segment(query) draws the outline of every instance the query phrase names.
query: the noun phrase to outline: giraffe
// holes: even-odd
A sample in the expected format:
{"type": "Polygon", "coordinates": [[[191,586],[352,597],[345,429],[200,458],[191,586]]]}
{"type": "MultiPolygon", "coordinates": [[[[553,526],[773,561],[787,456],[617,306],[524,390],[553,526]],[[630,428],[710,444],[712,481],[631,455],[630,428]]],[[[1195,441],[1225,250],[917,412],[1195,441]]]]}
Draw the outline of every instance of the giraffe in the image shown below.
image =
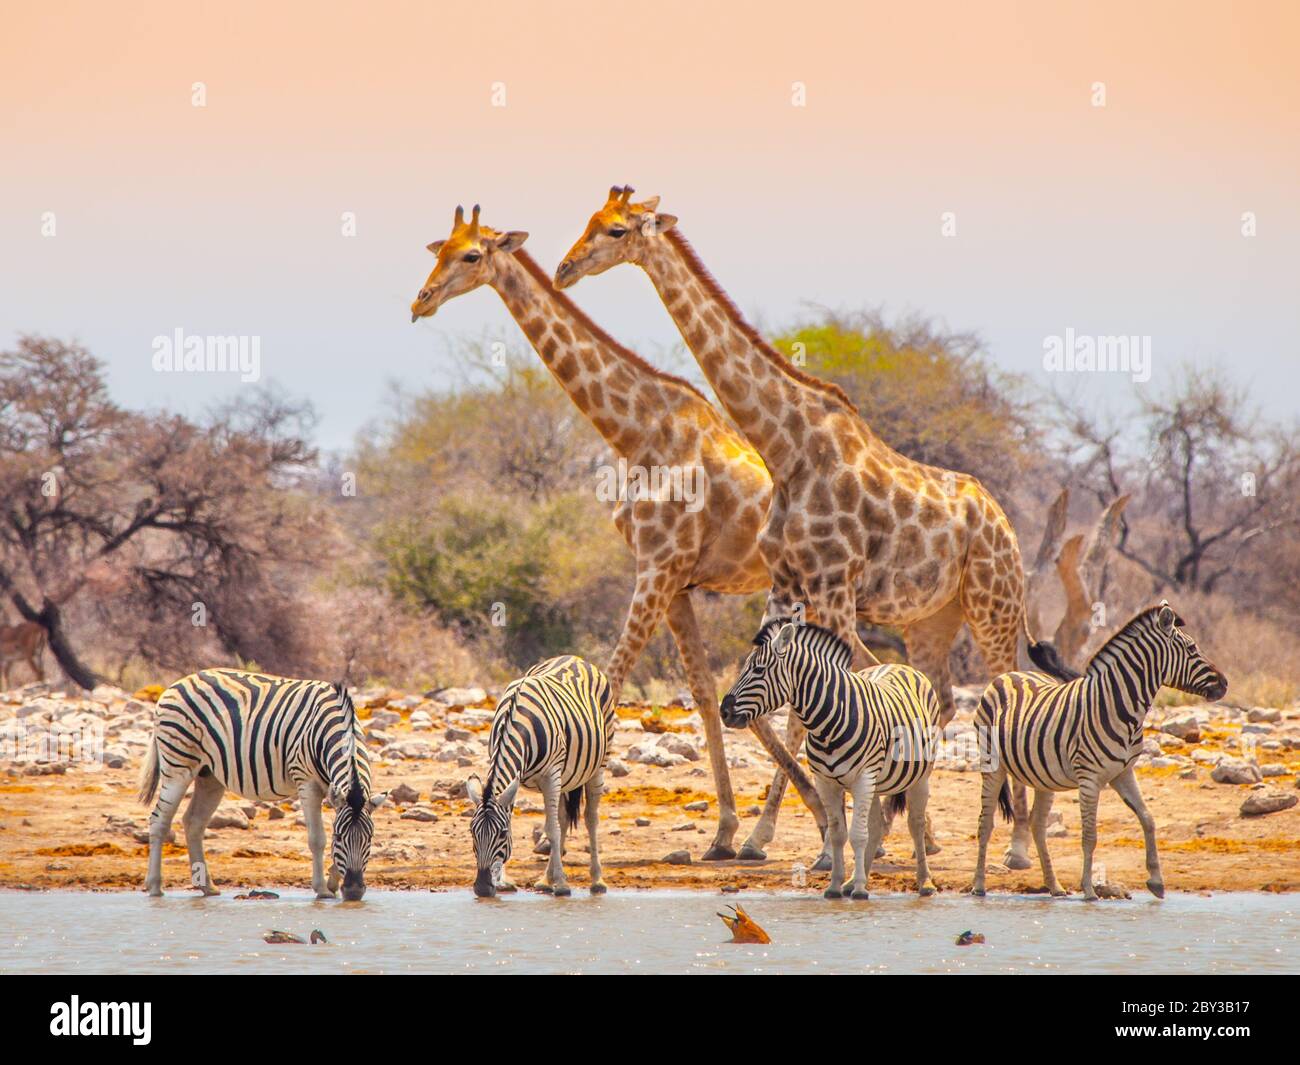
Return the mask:
{"type": "MultiPolygon", "coordinates": [[[[1020,634],[1027,636],[1031,657],[1043,668],[1064,669],[1050,644],[1034,642],[1025,613],[1023,566],[1015,533],[1000,506],[973,476],[918,463],[893,450],[873,433],[842,389],[806,373],[782,356],[748,323],[676,227],[676,217],[658,212],[659,197],[634,204],[630,187],[611,193],[557,269],[554,282],[561,288],[626,261],[643,268],[728,414],[761,456],[774,480],[773,500],[759,537],[759,548],[773,580],[765,619],[797,612],[853,643],[857,620],[903,627],[910,661],[930,678],[940,699],[944,725],[954,716],[949,653],[962,624],[968,625],[992,676],[1015,669],[1020,634]]],[[[777,775],[762,817],[740,855],[758,857],[772,836],[785,782],[777,775]]],[[[1008,866],[1017,869],[1030,867],[1028,810],[1020,789],[1008,866]]],[[[788,739],[794,745],[802,739],[802,728],[792,715],[788,739]]],[[[867,664],[855,643],[854,669],[867,664]]]]}
{"type": "MultiPolygon", "coordinates": [[[[703,499],[641,498],[619,498],[612,520],[637,559],[633,598],[607,672],[617,702],[625,680],[660,621],[665,618],[686,670],[689,686],[702,722],[720,809],[716,836],[702,860],[734,859],[733,840],[739,824],[723,743],[715,680],[709,667],[690,593],[696,588],[743,595],[767,588],[770,582],[755,540],[771,495],[771,479],[759,456],[692,384],[657,369],[614,340],[550,283],[549,275],[522,249],[527,232],[499,232],[479,223],[478,205],[467,223],[459,206],[450,237],[427,245],[438,259],[411,307],[412,322],[433,315],[441,304],[485,284],[493,288],[561,387],[630,470],[659,471],[703,486],[703,499]]],[[[810,780],[769,725],[754,731],[809,807],[824,834],[827,816],[810,780]]]]}

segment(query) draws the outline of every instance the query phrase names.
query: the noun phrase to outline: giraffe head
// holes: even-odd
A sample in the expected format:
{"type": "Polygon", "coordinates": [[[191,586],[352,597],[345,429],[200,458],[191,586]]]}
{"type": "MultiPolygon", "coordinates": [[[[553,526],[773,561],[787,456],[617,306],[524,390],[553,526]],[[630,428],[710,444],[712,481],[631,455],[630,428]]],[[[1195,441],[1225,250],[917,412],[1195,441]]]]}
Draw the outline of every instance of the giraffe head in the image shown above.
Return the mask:
{"type": "Polygon", "coordinates": [[[581,238],[575,243],[557,269],[555,276],[555,287],[565,289],[587,274],[599,274],[622,262],[637,262],[648,243],[676,225],[677,217],[657,212],[659,196],[637,203],[631,203],[632,187],[615,187],[610,190],[608,200],[591,218],[581,238]]]}
{"type": "Polygon", "coordinates": [[[512,253],[523,245],[529,234],[521,231],[499,232],[479,223],[480,208],[475,204],[470,221],[465,221],[463,207],[457,206],[452,231],[448,238],[432,242],[426,247],[437,256],[434,268],[411,306],[412,322],[433,315],[444,302],[493,281],[505,255],[512,253]]]}

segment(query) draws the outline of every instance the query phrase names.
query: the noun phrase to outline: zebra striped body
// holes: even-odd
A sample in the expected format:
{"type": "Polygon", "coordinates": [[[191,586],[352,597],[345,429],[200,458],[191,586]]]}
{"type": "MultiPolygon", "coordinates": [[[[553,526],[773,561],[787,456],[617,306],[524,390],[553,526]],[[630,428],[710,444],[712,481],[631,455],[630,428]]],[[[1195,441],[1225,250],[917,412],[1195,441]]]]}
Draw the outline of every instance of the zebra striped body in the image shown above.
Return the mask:
{"type": "Polygon", "coordinates": [[[332,896],[342,881],[344,898],[359,899],[365,891],[364,876],[373,830],[370,813],[384,798],[372,799],[369,758],[350,696],[342,686],[319,681],[282,678],[236,670],[220,669],[198,672],[176,682],[163,693],[157,705],[154,732],[142,780],[141,801],[148,802],[158,793],[150,824],[150,864],[146,887],[150,894],[161,895],[161,844],[191,780],[196,786],[185,819],[194,886],[215,895],[203,855],[203,833],[225,790],[265,802],[300,797],[313,857],[313,886],[319,895],[332,896]],[[324,834],[320,804],[327,796],[336,807],[332,865],[328,881],[323,868],[324,834]]]}
{"type": "Polygon", "coordinates": [[[722,701],[722,721],[730,727],[746,727],[753,719],[772,713],[787,703],[807,730],[807,757],[830,820],[831,881],[826,897],[841,897],[844,878],[843,848],[846,835],[852,841],[855,859],[853,898],[866,898],[869,869],[884,830],[881,797],[898,796],[895,808],[906,805],[918,861],[918,888],[923,895],[933,894],[924,840],[926,806],[940,711],[939,700],[926,676],[905,665],[883,664],[855,673],[850,670],[851,648],[829,630],[777,620],[764,627],[732,690],[722,701]],[[848,791],[855,799],[852,831],[846,829],[843,796],[848,791]]]}
{"type": "Polygon", "coordinates": [[[1146,838],[1149,887],[1158,897],[1164,894],[1152,822],[1141,797],[1132,767],[1141,755],[1145,718],[1162,684],[1216,700],[1226,692],[1226,679],[1198,650],[1167,602],[1136,615],[1095,654],[1082,677],[1064,683],[1038,673],[1013,672],[997,677],[984,692],[975,720],[986,758],[980,821],[980,849],[973,890],[983,895],[986,852],[995,803],[1006,805],[1005,782],[1009,777],[1036,790],[1031,825],[1047,888],[1053,894],[1065,894],[1056,879],[1046,845],[1046,825],[1054,792],[1079,790],[1083,832],[1083,889],[1086,898],[1095,898],[1091,877],[1098,795],[1110,784],[1138,817],[1146,838]]]}
{"type": "Polygon", "coordinates": [[[482,785],[472,777],[467,788],[476,808],[471,827],[477,860],[476,895],[491,896],[498,887],[511,887],[500,878],[511,851],[510,817],[519,785],[543,792],[550,857],[546,878],[535,886],[562,896],[569,893],[561,862],[565,829],[575,826],[584,794],[587,801],[586,820],[591,846],[592,892],[603,892],[597,845],[598,802],[615,723],[613,691],[603,672],[576,656],[562,656],[540,662],[508,686],[497,706],[489,737],[489,770],[482,785]],[[559,807],[563,796],[566,807],[563,818],[559,807]]]}

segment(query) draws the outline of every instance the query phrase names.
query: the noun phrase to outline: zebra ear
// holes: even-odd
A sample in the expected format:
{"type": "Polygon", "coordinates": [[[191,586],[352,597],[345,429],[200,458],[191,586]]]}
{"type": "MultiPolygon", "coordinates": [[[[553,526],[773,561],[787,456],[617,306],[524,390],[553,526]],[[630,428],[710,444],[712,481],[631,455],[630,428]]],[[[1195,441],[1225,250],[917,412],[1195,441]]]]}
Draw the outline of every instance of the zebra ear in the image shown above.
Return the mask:
{"type": "Polygon", "coordinates": [[[516,780],[500,794],[496,803],[509,812],[513,807],[515,798],[520,786],[520,781],[516,780]]]}
{"type": "Polygon", "coordinates": [[[482,785],[477,775],[471,775],[466,782],[466,791],[468,797],[475,808],[479,807],[482,802],[482,785]]]}
{"type": "Polygon", "coordinates": [[[1158,626],[1166,633],[1172,633],[1176,619],[1174,612],[1166,600],[1162,600],[1157,616],[1158,626]]]}
{"type": "Polygon", "coordinates": [[[796,632],[796,626],[792,623],[786,623],[780,630],[773,644],[773,648],[776,654],[783,656],[791,644],[796,632]]]}

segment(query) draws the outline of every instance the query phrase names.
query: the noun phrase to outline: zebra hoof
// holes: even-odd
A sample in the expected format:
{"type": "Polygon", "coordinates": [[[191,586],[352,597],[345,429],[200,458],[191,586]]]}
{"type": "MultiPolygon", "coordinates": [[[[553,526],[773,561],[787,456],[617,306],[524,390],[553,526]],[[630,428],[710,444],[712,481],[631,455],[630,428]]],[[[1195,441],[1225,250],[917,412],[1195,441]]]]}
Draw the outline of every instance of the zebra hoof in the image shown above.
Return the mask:
{"type": "Polygon", "coordinates": [[[828,854],[822,853],[811,867],[812,871],[817,872],[824,872],[829,871],[832,867],[831,859],[828,854]]]}
{"type": "Polygon", "coordinates": [[[843,896],[842,892],[837,889],[829,888],[824,891],[824,898],[831,900],[837,900],[842,898],[843,896]]]}
{"type": "Polygon", "coordinates": [[[742,847],[738,855],[738,859],[744,861],[761,861],[766,860],[767,856],[765,852],[752,844],[746,843],[742,847]]]}
{"type": "Polygon", "coordinates": [[[982,887],[972,887],[970,891],[971,896],[981,898],[986,897],[986,892],[985,888],[981,886],[982,887]]]}
{"type": "Polygon", "coordinates": [[[1010,870],[1023,870],[1031,868],[1032,863],[1027,854],[1022,854],[1012,850],[1009,850],[1004,857],[1003,864],[1010,870]]]}
{"type": "Polygon", "coordinates": [[[885,857],[886,851],[883,845],[878,846],[874,855],[873,860],[877,860],[885,857]]]}
{"type": "Polygon", "coordinates": [[[865,901],[869,899],[869,892],[866,890],[854,890],[851,894],[851,899],[857,901],[865,901]]]}
{"type": "Polygon", "coordinates": [[[608,886],[602,881],[596,881],[591,884],[590,891],[592,895],[602,895],[608,892],[608,886]]]}
{"type": "Polygon", "coordinates": [[[737,857],[735,850],[730,847],[716,843],[702,856],[701,861],[721,861],[732,860],[737,857]]]}
{"type": "Polygon", "coordinates": [[[1086,902],[1094,902],[1098,900],[1098,895],[1094,892],[1085,892],[1082,899],[1086,902]]]}
{"type": "Polygon", "coordinates": [[[920,897],[931,897],[936,894],[937,889],[932,882],[928,882],[922,885],[921,885],[918,891],[920,897]]]}
{"type": "Polygon", "coordinates": [[[553,895],[556,897],[569,897],[572,893],[571,889],[566,884],[561,886],[555,886],[552,890],[553,895]]]}
{"type": "Polygon", "coordinates": [[[943,851],[943,847],[933,840],[927,840],[925,846],[926,856],[932,856],[943,851]]]}
{"type": "Polygon", "coordinates": [[[1163,883],[1148,879],[1147,884],[1148,890],[1157,898],[1162,900],[1165,896],[1165,889],[1163,883]]]}
{"type": "Polygon", "coordinates": [[[533,849],[533,853],[539,855],[549,855],[551,851],[551,846],[549,841],[546,837],[542,837],[535,845],[533,849]]]}
{"type": "Polygon", "coordinates": [[[145,889],[148,897],[155,898],[160,898],[164,897],[164,893],[160,887],[149,887],[145,889]]]}
{"type": "Polygon", "coordinates": [[[547,894],[551,894],[553,891],[553,886],[543,880],[540,880],[534,883],[533,888],[534,891],[547,894]]]}

